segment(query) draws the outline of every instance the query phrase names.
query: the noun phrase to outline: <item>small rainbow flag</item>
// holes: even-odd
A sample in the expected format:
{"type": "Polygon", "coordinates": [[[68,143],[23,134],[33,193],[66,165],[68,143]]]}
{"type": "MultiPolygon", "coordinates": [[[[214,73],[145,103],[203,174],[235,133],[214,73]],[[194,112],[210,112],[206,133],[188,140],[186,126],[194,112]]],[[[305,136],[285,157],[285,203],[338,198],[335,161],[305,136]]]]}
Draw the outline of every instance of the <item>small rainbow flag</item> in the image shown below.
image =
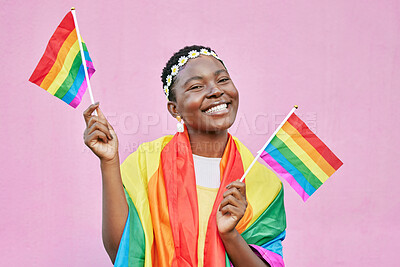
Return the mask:
{"type": "MultiPolygon", "coordinates": [[[[68,12],[50,39],[45,51],[37,66],[29,80],[33,83],[44,89],[53,95],[59,98],[71,106],[75,108],[79,105],[88,85],[85,77],[85,73],[76,29],[72,12],[68,12]]],[[[86,46],[82,40],[82,45],[88,73],[89,79],[95,71],[94,67],[86,46]]]]}
{"type": "Polygon", "coordinates": [[[289,183],[305,202],[343,163],[333,153],[307,126],[295,113],[293,113],[278,131],[271,141],[262,152],[261,156],[272,169],[289,183]]]}

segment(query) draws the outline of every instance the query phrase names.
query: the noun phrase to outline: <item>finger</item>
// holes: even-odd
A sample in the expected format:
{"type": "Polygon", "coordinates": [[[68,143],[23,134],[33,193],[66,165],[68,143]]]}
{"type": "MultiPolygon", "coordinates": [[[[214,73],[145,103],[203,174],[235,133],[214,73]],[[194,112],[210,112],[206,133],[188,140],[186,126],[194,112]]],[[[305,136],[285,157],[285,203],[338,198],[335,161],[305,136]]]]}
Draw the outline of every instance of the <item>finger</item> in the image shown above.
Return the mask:
{"type": "Polygon", "coordinates": [[[106,120],[101,118],[97,116],[91,116],[93,117],[89,117],[91,118],[89,119],[87,127],[89,128],[95,123],[100,123],[107,127],[107,123],[106,120]]]}
{"type": "Polygon", "coordinates": [[[89,120],[92,115],[91,115],[95,109],[99,106],[99,102],[98,102],[94,104],[91,104],[83,113],[83,114],[86,124],[88,124],[89,120]]]}
{"type": "Polygon", "coordinates": [[[83,138],[85,141],[87,137],[87,127],[84,131],[83,138]]]}
{"type": "Polygon", "coordinates": [[[232,188],[233,187],[237,188],[243,196],[246,196],[246,184],[242,182],[241,183],[239,179],[235,181],[234,181],[225,187],[228,189],[232,188]]]}
{"type": "Polygon", "coordinates": [[[103,125],[107,130],[105,132],[110,140],[113,138],[112,135],[110,128],[108,127],[108,123],[106,119],[95,116],[92,116],[89,120],[87,127],[87,128],[91,128],[95,123],[99,123],[103,125]]]}
{"type": "Polygon", "coordinates": [[[240,207],[242,206],[241,202],[237,199],[231,195],[230,195],[226,197],[221,201],[220,208],[221,209],[226,206],[228,205],[232,205],[239,208],[240,207]]]}
{"type": "Polygon", "coordinates": [[[224,198],[230,195],[231,195],[237,199],[240,200],[246,200],[245,196],[243,196],[239,190],[235,187],[231,187],[231,188],[224,192],[223,197],[224,198]]]}
{"type": "Polygon", "coordinates": [[[225,191],[223,195],[223,197],[227,196],[231,194],[237,198],[237,199],[242,200],[246,200],[246,194],[244,194],[240,191],[244,189],[239,189],[236,187],[231,187],[231,188],[225,191]]]}
{"type": "Polygon", "coordinates": [[[241,188],[245,188],[246,184],[242,182],[241,183],[239,179],[237,180],[236,180],[227,185],[226,188],[234,187],[241,188]]]}
{"type": "Polygon", "coordinates": [[[87,143],[88,144],[95,140],[100,140],[104,143],[108,143],[108,140],[106,135],[102,132],[98,130],[96,130],[91,134],[87,135],[87,141],[85,140],[87,143]]]}
{"type": "Polygon", "coordinates": [[[98,113],[98,115],[101,119],[102,118],[106,120],[106,117],[105,116],[99,107],[96,108],[98,109],[96,109],[98,113]]]}
{"type": "Polygon", "coordinates": [[[110,140],[112,139],[111,134],[109,131],[108,127],[103,124],[96,122],[89,128],[88,129],[88,134],[90,134],[94,132],[96,130],[98,130],[106,134],[107,138],[110,140]]]}
{"type": "Polygon", "coordinates": [[[98,113],[100,118],[105,121],[105,123],[110,130],[114,131],[113,127],[111,125],[106,118],[104,114],[101,110],[100,108],[97,108],[98,113]]]}
{"type": "Polygon", "coordinates": [[[227,214],[227,213],[231,215],[236,217],[237,218],[241,218],[244,214],[240,209],[232,205],[226,205],[220,210],[223,215],[227,214]]]}

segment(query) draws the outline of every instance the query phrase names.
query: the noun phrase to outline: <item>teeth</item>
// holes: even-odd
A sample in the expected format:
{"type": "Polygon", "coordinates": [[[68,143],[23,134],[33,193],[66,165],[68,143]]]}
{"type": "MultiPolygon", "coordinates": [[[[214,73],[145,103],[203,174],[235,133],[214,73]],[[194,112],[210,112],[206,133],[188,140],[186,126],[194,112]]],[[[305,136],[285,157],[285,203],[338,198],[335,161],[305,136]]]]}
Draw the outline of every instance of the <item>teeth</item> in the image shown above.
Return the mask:
{"type": "Polygon", "coordinates": [[[206,113],[212,113],[227,109],[227,104],[223,104],[216,106],[209,109],[204,112],[206,113]]]}

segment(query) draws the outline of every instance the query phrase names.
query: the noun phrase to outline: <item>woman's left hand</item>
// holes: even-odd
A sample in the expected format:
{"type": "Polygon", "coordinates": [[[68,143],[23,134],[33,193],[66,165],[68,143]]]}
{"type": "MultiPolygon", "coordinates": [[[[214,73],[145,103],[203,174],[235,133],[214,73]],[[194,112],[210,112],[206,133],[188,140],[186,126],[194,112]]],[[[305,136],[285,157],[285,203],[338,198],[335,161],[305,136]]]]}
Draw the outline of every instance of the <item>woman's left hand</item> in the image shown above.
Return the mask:
{"type": "Polygon", "coordinates": [[[244,215],[247,207],[246,194],[246,184],[237,180],[227,185],[227,191],[223,195],[223,199],[221,202],[216,215],[218,230],[221,235],[225,235],[234,232],[236,226],[240,220],[244,215]]]}

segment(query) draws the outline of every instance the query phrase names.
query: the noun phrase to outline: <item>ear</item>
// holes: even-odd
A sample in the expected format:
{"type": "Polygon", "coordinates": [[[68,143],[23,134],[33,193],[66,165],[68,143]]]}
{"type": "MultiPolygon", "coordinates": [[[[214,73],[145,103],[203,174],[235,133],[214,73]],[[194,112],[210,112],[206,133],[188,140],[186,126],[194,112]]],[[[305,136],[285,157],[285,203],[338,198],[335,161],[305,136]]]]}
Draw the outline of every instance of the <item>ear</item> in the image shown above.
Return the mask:
{"type": "Polygon", "coordinates": [[[170,101],[168,101],[167,106],[167,108],[170,114],[175,118],[179,115],[178,111],[177,110],[177,106],[176,102],[170,101]]]}

